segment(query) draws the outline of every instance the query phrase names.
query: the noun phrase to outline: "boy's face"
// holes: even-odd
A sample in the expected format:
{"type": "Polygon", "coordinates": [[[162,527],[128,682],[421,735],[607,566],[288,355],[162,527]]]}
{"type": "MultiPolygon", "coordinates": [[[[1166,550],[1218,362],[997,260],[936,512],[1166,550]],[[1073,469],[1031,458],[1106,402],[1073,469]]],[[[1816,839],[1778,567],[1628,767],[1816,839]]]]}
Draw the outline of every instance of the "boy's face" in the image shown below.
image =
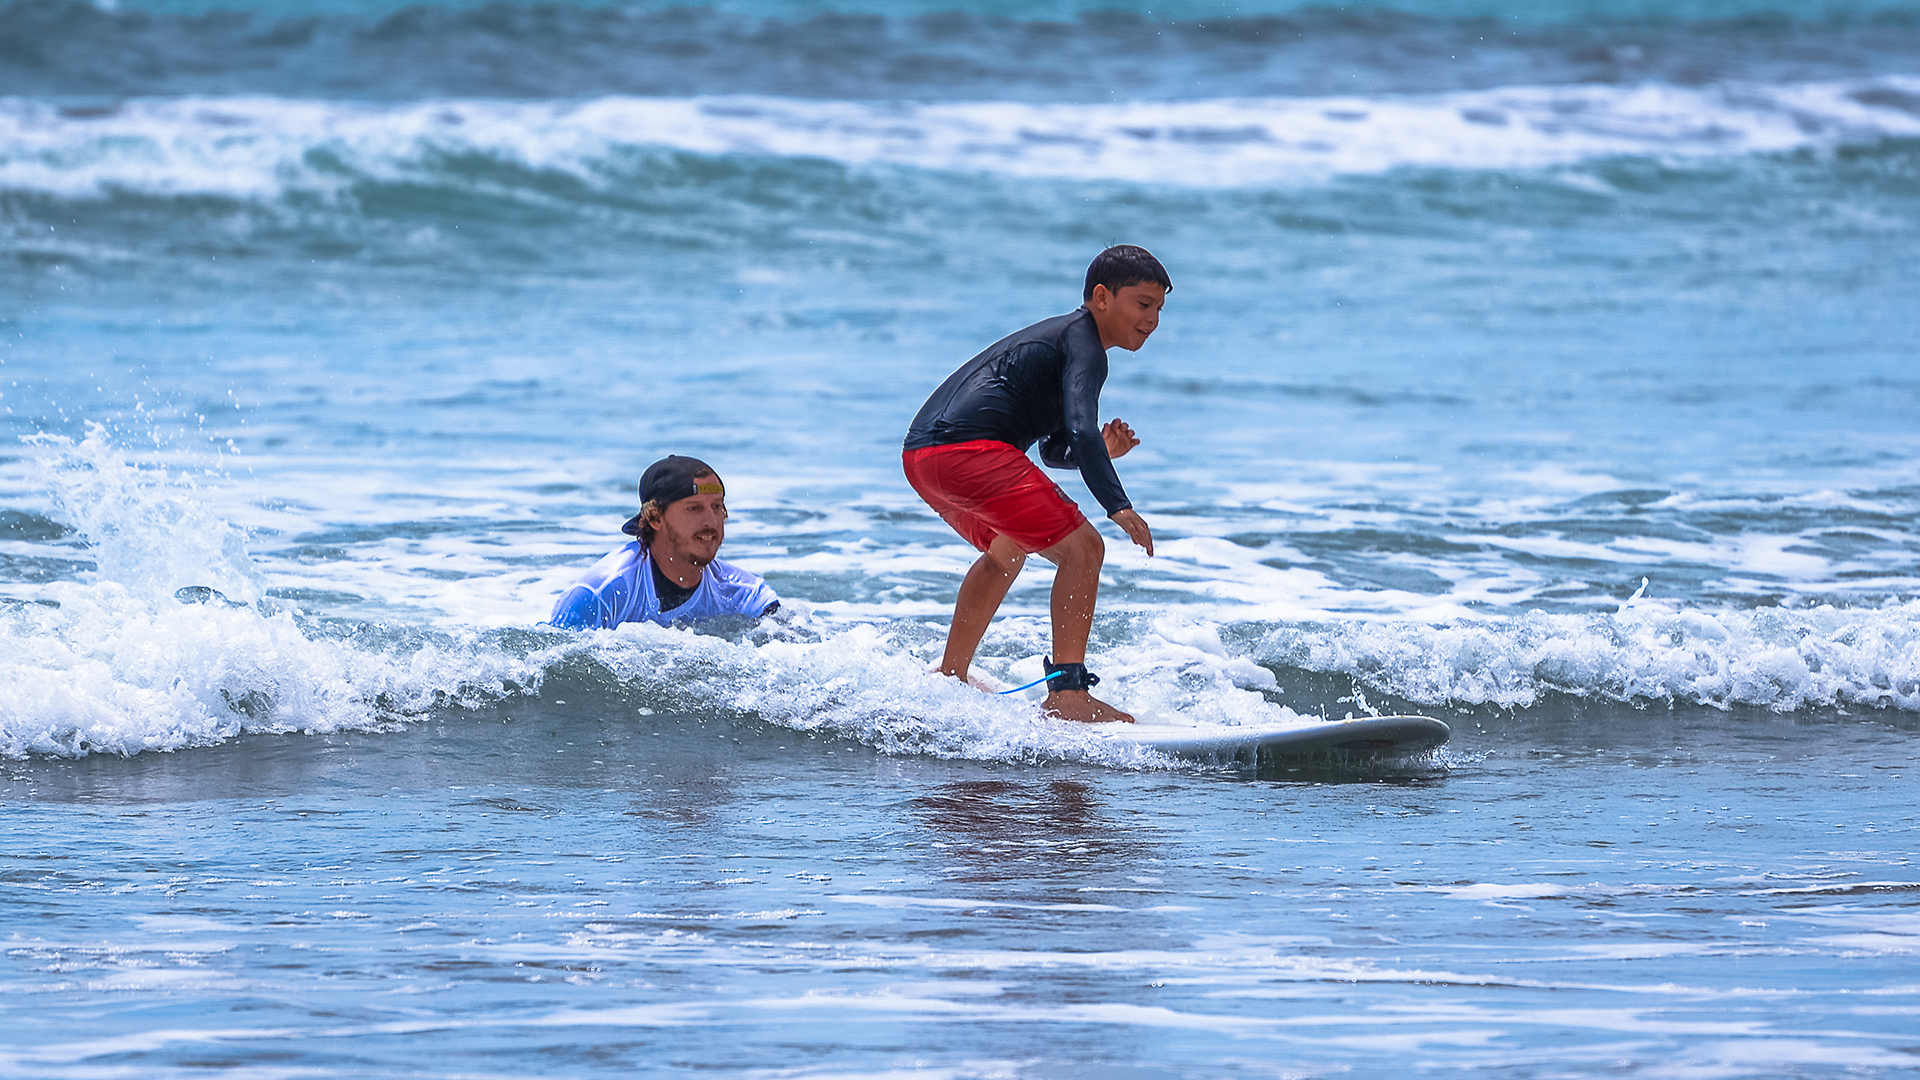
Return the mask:
{"type": "Polygon", "coordinates": [[[1166,292],[1158,283],[1145,282],[1121,287],[1117,292],[1109,292],[1104,285],[1096,285],[1086,305],[1094,316],[1103,347],[1118,347],[1132,351],[1138,350],[1157,327],[1166,292]]]}

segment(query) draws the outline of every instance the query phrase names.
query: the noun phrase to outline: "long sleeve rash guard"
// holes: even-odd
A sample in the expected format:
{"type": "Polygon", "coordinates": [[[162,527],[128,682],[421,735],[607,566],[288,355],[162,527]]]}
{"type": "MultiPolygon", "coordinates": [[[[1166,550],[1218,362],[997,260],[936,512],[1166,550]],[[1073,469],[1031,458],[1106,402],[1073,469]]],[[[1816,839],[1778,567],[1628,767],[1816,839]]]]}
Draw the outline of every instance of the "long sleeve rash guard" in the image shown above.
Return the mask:
{"type": "Polygon", "coordinates": [[[1025,328],[988,347],[943,382],[918,412],[903,443],[906,451],[981,439],[1007,442],[1023,452],[1040,441],[1042,462],[1052,468],[1077,468],[1091,493],[1110,516],[1131,506],[1107,452],[1098,421],[1099,396],[1109,369],[1092,314],[1084,308],[1025,328]]]}

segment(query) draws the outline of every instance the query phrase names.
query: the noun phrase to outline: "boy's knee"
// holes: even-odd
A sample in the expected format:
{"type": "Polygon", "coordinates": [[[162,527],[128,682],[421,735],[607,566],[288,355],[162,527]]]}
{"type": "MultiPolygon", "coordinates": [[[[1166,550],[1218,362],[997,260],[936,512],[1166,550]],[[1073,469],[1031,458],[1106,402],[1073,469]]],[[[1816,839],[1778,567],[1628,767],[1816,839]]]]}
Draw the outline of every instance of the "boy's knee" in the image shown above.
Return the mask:
{"type": "Polygon", "coordinates": [[[1097,566],[1103,563],[1105,543],[1099,532],[1090,524],[1084,524],[1046,553],[1057,565],[1080,564],[1091,564],[1097,566]]]}
{"type": "Polygon", "coordinates": [[[983,553],[983,557],[993,565],[995,569],[1003,573],[1017,573],[1023,568],[1028,555],[1014,543],[1001,536],[983,553]]]}

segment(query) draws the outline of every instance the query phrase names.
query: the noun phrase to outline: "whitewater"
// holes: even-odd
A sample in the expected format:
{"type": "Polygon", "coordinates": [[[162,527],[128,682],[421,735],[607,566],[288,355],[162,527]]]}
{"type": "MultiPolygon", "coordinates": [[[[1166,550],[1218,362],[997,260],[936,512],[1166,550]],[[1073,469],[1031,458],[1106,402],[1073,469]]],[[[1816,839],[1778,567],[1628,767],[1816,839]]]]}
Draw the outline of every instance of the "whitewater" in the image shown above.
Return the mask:
{"type": "MultiPolygon", "coordinates": [[[[1911,329],[1920,282],[1920,8],[1865,1],[1785,14],[1739,0],[1677,6],[1420,2],[1388,7],[718,3],[706,6],[13,1],[0,9],[0,1075],[567,1076],[939,1077],[1385,1075],[1895,1076],[1913,1072],[1920,711],[1920,395],[1911,329]],[[1114,350],[1101,405],[1144,439],[1117,467],[1158,544],[1151,559],[1111,530],[1089,660],[1106,698],[1145,717],[1249,725],[1415,712],[1447,721],[1453,741],[1420,760],[1179,761],[1041,717],[1037,691],[993,698],[931,675],[970,550],[904,483],[899,440],[927,392],[988,342],[1075,305],[1086,260],[1112,241],[1153,249],[1175,281],[1160,329],[1139,353],[1114,350]],[[727,477],[727,560],[766,576],[784,610],[768,621],[572,633],[541,625],[557,594],[617,543],[647,462],[692,453],[727,477]]],[[[1042,674],[1051,570],[1035,559],[986,637],[978,670],[1013,687],[1042,674]]]]}

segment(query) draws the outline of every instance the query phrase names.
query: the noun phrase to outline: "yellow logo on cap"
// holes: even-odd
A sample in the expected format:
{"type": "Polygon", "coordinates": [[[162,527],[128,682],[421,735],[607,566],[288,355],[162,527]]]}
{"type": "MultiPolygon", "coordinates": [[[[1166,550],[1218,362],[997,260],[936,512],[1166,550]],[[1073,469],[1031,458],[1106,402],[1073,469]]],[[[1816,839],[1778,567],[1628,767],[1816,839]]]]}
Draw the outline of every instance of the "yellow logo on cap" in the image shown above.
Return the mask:
{"type": "Polygon", "coordinates": [[[717,482],[707,482],[705,483],[696,483],[696,494],[724,494],[724,489],[723,485],[717,482]]]}

